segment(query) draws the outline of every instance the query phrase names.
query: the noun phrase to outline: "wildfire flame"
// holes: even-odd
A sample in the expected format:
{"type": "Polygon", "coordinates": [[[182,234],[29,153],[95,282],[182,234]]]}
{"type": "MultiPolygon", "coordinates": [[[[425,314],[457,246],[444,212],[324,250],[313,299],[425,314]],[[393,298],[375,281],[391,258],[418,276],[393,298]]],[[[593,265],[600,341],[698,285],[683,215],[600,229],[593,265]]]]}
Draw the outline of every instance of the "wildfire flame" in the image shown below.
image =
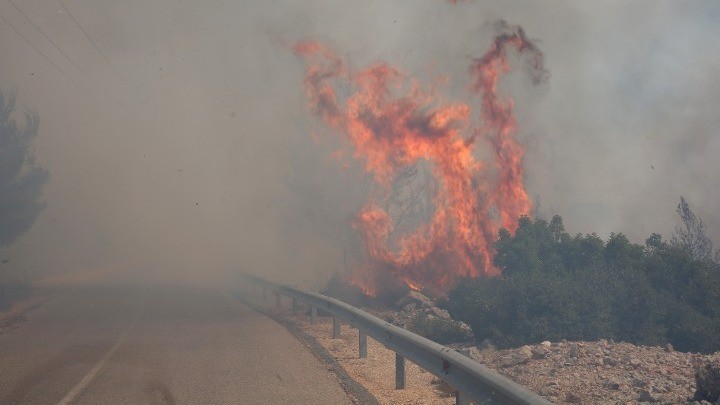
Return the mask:
{"type": "Polygon", "coordinates": [[[312,41],[299,42],[292,48],[307,64],[304,82],[311,110],[330,127],[346,136],[353,148],[353,153],[376,182],[378,188],[352,224],[362,235],[370,262],[353,280],[367,291],[376,291],[379,272],[388,272],[414,290],[426,287],[445,292],[461,276],[497,275],[500,271],[492,265],[493,245],[500,227],[515,231],[518,217],[531,212],[532,204],[523,184],[523,146],[515,137],[517,127],[513,112],[513,101],[497,95],[499,78],[510,70],[507,51],[514,50],[529,67],[533,82],[537,84],[546,78],[542,54],[520,29],[499,21],[496,27],[499,31],[488,51],[481,57],[473,60],[469,68],[472,79],[470,93],[479,95],[482,102],[481,123],[474,126],[471,106],[463,102],[447,103],[407,74],[383,61],[356,72],[351,72],[333,50],[323,44],[312,41]],[[394,181],[403,170],[426,161],[432,164],[432,176],[436,185],[431,198],[434,211],[430,220],[397,238],[391,238],[395,224],[385,205],[392,194],[394,181]],[[348,86],[355,91],[341,102],[336,94],[337,84],[348,86]],[[478,152],[485,152],[490,158],[481,161],[478,152]]]}

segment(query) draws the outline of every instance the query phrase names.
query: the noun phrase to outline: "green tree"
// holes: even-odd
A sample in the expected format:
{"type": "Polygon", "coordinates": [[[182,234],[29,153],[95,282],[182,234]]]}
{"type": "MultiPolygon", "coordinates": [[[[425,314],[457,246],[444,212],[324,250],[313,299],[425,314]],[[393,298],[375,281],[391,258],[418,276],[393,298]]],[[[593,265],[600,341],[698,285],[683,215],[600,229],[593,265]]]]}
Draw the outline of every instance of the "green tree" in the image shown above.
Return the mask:
{"type": "Polygon", "coordinates": [[[713,258],[713,248],[711,240],[707,235],[706,228],[701,218],[697,217],[690,208],[685,198],[681,196],[676,210],[682,222],[682,226],[677,226],[672,236],[671,241],[672,245],[686,250],[696,259],[701,261],[710,262],[713,258]]]}
{"type": "Polygon", "coordinates": [[[7,95],[0,93],[0,247],[7,246],[29,229],[45,206],[40,200],[42,188],[49,178],[48,171],[35,165],[33,149],[31,143],[37,134],[39,123],[37,112],[24,111],[24,126],[19,126],[13,116],[16,104],[15,93],[7,95]]]}
{"type": "Polygon", "coordinates": [[[562,218],[558,215],[554,215],[549,225],[549,230],[552,235],[553,239],[556,243],[560,243],[562,240],[563,234],[565,234],[565,230],[562,218]]]}
{"type": "Polygon", "coordinates": [[[697,259],[685,246],[665,242],[660,234],[651,234],[644,246],[631,243],[623,233],[612,233],[606,242],[595,234],[570,236],[564,230],[560,216],[548,222],[521,217],[515,235],[505,230],[500,230],[494,262],[502,271],[501,277],[462,280],[449,294],[447,307],[453,317],[470,325],[478,340],[489,338],[500,348],[560,339],[580,340],[613,339],[639,344],[658,345],[671,342],[678,350],[708,352],[720,350],[720,273],[710,261],[697,259]]]}

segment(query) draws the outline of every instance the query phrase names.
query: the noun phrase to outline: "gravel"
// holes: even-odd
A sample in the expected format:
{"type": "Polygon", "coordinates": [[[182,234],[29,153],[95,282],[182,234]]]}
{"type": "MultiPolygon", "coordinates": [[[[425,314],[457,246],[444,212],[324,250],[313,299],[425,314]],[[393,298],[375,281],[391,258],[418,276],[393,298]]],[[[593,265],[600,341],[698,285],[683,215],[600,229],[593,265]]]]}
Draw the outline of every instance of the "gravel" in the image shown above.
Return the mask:
{"type": "Polygon", "coordinates": [[[490,348],[480,350],[474,347],[456,347],[473,359],[538,393],[550,401],[561,404],[626,404],[649,403],[671,404],[692,403],[696,388],[695,373],[696,366],[703,364],[714,356],[678,352],[661,347],[638,346],[631,344],[602,340],[595,342],[554,342],[522,347],[517,349],[497,350],[490,348]]]}

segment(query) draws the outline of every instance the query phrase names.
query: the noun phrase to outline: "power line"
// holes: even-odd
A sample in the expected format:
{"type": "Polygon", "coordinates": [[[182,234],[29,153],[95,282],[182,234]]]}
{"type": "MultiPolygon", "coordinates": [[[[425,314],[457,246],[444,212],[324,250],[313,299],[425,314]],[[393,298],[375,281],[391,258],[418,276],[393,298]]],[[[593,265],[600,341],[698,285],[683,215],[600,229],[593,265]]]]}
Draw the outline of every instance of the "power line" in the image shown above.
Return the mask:
{"type": "Polygon", "coordinates": [[[19,36],[27,43],[47,62],[71,82],[80,90],[88,96],[94,97],[84,89],[69,75],[59,67],[41,51],[27,38],[0,13],[0,19],[2,19],[6,24],[12,28],[15,33],[19,36]]]}
{"type": "Polygon", "coordinates": [[[7,0],[28,22],[50,43],[75,67],[87,78],[96,86],[99,85],[88,75],[86,71],[76,64],[55,42],[36,24],[33,21],[22,9],[17,6],[13,0],[7,0]]]}
{"type": "Polygon", "coordinates": [[[98,52],[104,59],[112,68],[125,85],[129,86],[128,82],[125,79],[115,66],[96,43],[70,11],[65,5],[62,0],[58,0],[63,9],[64,9],[74,22],[76,26],[80,29],[85,36],[92,44],[98,52]]]}

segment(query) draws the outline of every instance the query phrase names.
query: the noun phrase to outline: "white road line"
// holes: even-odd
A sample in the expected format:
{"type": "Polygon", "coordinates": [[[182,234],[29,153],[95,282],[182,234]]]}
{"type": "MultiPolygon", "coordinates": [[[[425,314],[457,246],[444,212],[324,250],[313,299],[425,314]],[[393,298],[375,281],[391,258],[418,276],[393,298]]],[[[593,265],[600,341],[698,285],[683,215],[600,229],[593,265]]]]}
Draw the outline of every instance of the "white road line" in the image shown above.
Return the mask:
{"type": "Polygon", "coordinates": [[[100,372],[106,363],[123,343],[127,335],[133,328],[143,312],[144,312],[144,304],[136,317],[113,346],[93,367],[88,373],[71,391],[66,394],[64,398],[59,401],[56,405],[69,405],[74,402],[100,372]]]}

